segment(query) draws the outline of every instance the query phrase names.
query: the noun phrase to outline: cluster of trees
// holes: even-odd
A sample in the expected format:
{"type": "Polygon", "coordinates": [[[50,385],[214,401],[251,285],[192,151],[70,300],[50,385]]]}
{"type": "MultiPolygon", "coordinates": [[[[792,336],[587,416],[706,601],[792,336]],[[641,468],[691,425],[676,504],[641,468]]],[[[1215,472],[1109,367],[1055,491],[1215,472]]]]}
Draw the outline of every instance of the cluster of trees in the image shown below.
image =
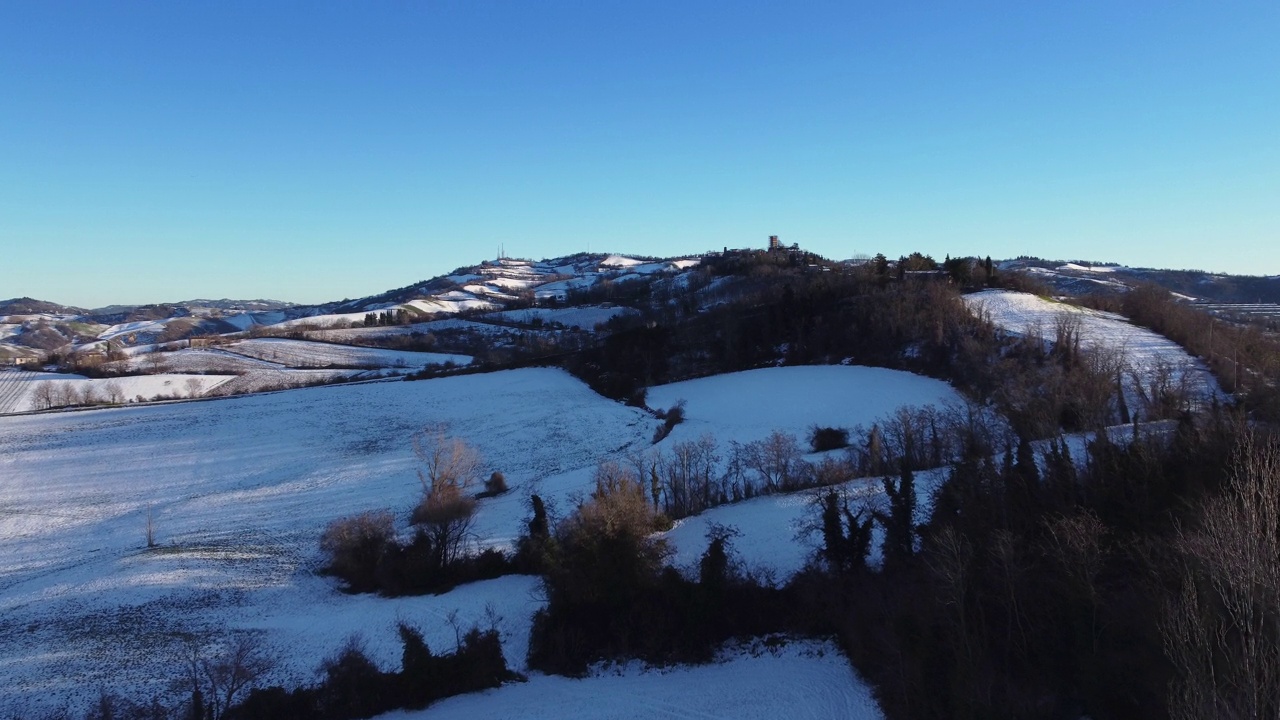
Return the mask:
{"type": "Polygon", "coordinates": [[[1204,360],[1225,390],[1237,395],[1245,407],[1270,422],[1280,421],[1280,389],[1275,382],[1280,375],[1280,340],[1257,325],[1235,323],[1223,320],[1177,300],[1167,291],[1155,285],[1143,285],[1126,294],[1120,299],[1118,309],[1133,321],[1170,338],[1204,360]]]}
{"type": "MultiPolygon", "coordinates": [[[[983,448],[992,453],[1005,444],[1010,428],[990,407],[965,402],[942,408],[905,406],[868,427],[842,428],[810,428],[807,450],[796,436],[778,430],[759,440],[721,445],[709,433],[695,439],[672,442],[664,448],[632,451],[623,464],[608,463],[609,473],[643,485],[654,511],[673,520],[700,513],[710,508],[763,495],[837,484],[858,477],[872,477],[894,472],[903,461],[912,469],[936,468],[956,461],[966,448],[983,448]],[[805,451],[828,453],[815,463],[803,459],[805,451]]],[[[681,409],[679,404],[664,414],[669,418],[681,409]]]]}
{"type": "Polygon", "coordinates": [[[494,687],[521,678],[507,668],[497,631],[474,628],[462,635],[454,652],[442,655],[433,654],[419,630],[402,622],[398,627],[403,649],[400,671],[381,671],[356,640],[352,640],[321,665],[322,680],[317,685],[287,690],[280,686],[251,690],[243,700],[212,720],[348,720],[371,717],[397,709],[421,709],[442,698],[494,687]]]}
{"type": "Polygon", "coordinates": [[[374,327],[383,326],[406,325],[410,323],[412,319],[412,315],[404,308],[399,308],[392,310],[388,310],[380,312],[370,312],[365,314],[363,322],[363,327],[374,327]]]}
{"type": "Polygon", "coordinates": [[[160,401],[185,397],[199,397],[204,394],[204,379],[197,377],[189,377],[182,383],[182,389],[166,394],[157,394],[148,399],[140,395],[133,398],[126,397],[122,383],[113,379],[100,384],[84,381],[80,382],[56,380],[47,380],[36,383],[32,392],[32,401],[36,410],[70,407],[89,407],[99,405],[118,405],[130,402],[160,401]]]}
{"type": "Polygon", "coordinates": [[[1171,431],[1118,439],[1098,434],[1077,463],[1067,443],[1053,442],[1038,454],[1026,442],[1000,460],[975,452],[959,462],[935,498],[932,515],[924,524],[908,513],[906,476],[887,486],[890,510],[873,518],[884,529],[883,564],[877,571],[866,567],[868,516],[847,507],[832,493],[823,507],[824,566],[808,572],[818,612],[833,624],[850,658],[876,686],[883,707],[890,717],[986,718],[991,717],[1271,717],[1279,710],[1280,596],[1272,592],[1280,490],[1280,445],[1223,411],[1186,417],[1171,431]]]}
{"type": "MultiPolygon", "coordinates": [[[[961,299],[961,289],[979,284],[1017,282],[1018,275],[987,270],[985,261],[947,259],[947,271],[921,279],[896,280],[890,272],[878,273],[876,261],[862,266],[838,266],[830,272],[814,272],[798,261],[793,265],[787,253],[757,253],[708,258],[699,274],[718,279],[725,300],[699,310],[675,302],[618,326],[601,343],[566,357],[561,363],[603,395],[635,403],[645,386],[778,364],[830,364],[844,361],[911,371],[949,381],[970,397],[991,399],[1021,435],[1048,437],[1062,427],[1074,432],[1121,420],[1121,358],[1081,348],[1069,322],[1052,331],[1066,334],[1058,345],[1002,333],[984,318],[974,316],[961,299]]],[[[899,261],[899,267],[928,266],[932,259],[912,256],[899,261]]]]}
{"type": "Polygon", "coordinates": [[[477,495],[493,496],[507,491],[504,475],[496,470],[483,482],[484,492],[477,493],[485,463],[477,450],[464,440],[450,435],[447,424],[439,423],[429,425],[413,437],[413,447],[420,464],[418,473],[422,488],[422,497],[411,513],[412,535],[406,542],[399,539],[392,511],[366,512],[332,521],[324,530],[320,546],[326,557],[326,571],[344,580],[350,592],[377,592],[392,596],[446,591],[457,584],[496,577],[515,571],[518,567],[499,550],[489,549],[477,553],[469,552],[477,495]]]}
{"type": "Polygon", "coordinates": [[[122,387],[119,382],[109,381],[103,384],[100,393],[98,387],[88,382],[75,382],[46,380],[36,383],[32,391],[32,402],[36,410],[43,410],[60,407],[87,406],[106,404],[120,404],[126,400],[122,387]]]}
{"type": "Polygon", "coordinates": [[[543,576],[548,605],[535,616],[529,651],[530,667],[561,674],[581,675],[593,661],[638,657],[656,663],[708,661],[721,643],[735,636],[759,636],[788,629],[788,594],[743,572],[731,554],[731,530],[714,530],[694,580],[663,564],[668,551],[665,543],[651,534],[661,521],[649,503],[643,485],[613,468],[601,467],[593,494],[560,523],[550,524],[539,499],[534,499],[534,515],[520,551],[535,559],[543,576]]]}
{"type": "Polygon", "coordinates": [[[995,455],[970,446],[935,496],[928,521],[916,515],[918,497],[911,465],[898,460],[895,472],[882,478],[886,502],[878,507],[854,507],[835,489],[819,493],[813,516],[823,542],[815,562],[785,585],[773,585],[742,571],[731,555],[733,529],[716,528],[693,579],[664,566],[666,547],[650,533],[662,523],[644,484],[618,466],[601,466],[595,492],[561,523],[549,522],[539,502],[520,549],[544,575],[549,605],[536,619],[529,656],[533,668],[577,675],[594,661],[638,657],[655,662],[704,660],[728,637],[784,632],[835,634],[858,669],[875,684],[882,707],[890,717],[1273,717],[1280,709],[1280,500],[1280,442],[1224,410],[1211,410],[1155,432],[1098,434],[1082,451],[1066,441],[1020,442],[995,455]],[[868,564],[873,528],[883,537],[879,567],[868,564]]]}

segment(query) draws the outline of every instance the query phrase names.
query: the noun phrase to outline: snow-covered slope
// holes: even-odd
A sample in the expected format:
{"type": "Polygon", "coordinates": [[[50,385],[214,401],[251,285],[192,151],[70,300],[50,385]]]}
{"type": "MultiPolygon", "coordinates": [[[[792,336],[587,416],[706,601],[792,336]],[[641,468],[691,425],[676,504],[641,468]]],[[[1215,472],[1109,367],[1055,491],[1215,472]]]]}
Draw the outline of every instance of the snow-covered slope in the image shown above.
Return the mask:
{"type": "MultiPolygon", "coordinates": [[[[794,493],[759,497],[739,503],[717,507],[677,522],[673,529],[663,534],[673,552],[668,562],[695,577],[698,563],[707,546],[707,536],[712,526],[731,528],[737,532],[731,541],[733,550],[748,570],[768,573],[781,582],[798,571],[813,557],[821,540],[818,503],[826,488],[817,488],[794,493]]],[[[882,511],[889,509],[881,478],[860,478],[832,487],[855,510],[865,507],[882,511]]],[[[918,517],[925,520],[931,511],[933,492],[948,477],[949,468],[915,472],[918,517]]],[[[880,562],[880,530],[878,525],[873,532],[873,545],[868,561],[874,565],[880,562]]]]}
{"type": "MultiPolygon", "coordinates": [[[[260,629],[286,659],[279,680],[308,679],[317,662],[335,649],[335,631],[318,632],[311,617],[343,617],[342,634],[358,623],[372,644],[394,645],[394,606],[438,636],[446,611],[427,598],[390,603],[341,595],[331,580],[315,577],[319,534],[329,520],[368,509],[392,508],[404,519],[420,492],[409,437],[426,423],[444,421],[483,452],[491,468],[503,470],[515,491],[480,505],[482,521],[514,537],[525,511],[520,493],[534,480],[591,468],[608,453],[647,443],[656,423],[644,413],[604,399],[562,371],[532,369],[419,382],[341,386],[199,403],[2,418],[0,426],[0,616],[5,628],[23,628],[23,632],[0,632],[0,705],[45,699],[85,701],[104,685],[148,695],[162,690],[182,645],[179,633],[214,639],[231,630],[260,629]],[[159,549],[146,550],[144,536],[148,513],[153,517],[159,549]]],[[[526,582],[518,592],[510,586],[496,593],[519,603],[529,602],[526,582]]]]}
{"type": "Polygon", "coordinates": [[[847,720],[877,720],[883,717],[870,691],[831,642],[793,641],[776,648],[759,641],[725,649],[711,665],[654,669],[631,665],[582,679],[535,675],[528,682],[513,684],[485,692],[446,699],[423,711],[390,713],[379,717],[385,720],[621,720],[636,718],[731,718],[738,720],[789,718],[800,720],[838,719],[847,720]]]}
{"type": "Polygon", "coordinates": [[[1194,396],[1205,398],[1222,392],[1202,361],[1189,355],[1183,348],[1167,338],[1152,331],[1132,324],[1125,317],[1052,301],[1032,294],[1000,290],[989,290],[964,296],[964,300],[972,311],[986,316],[998,327],[1015,334],[1040,336],[1050,341],[1054,338],[1056,324],[1063,318],[1079,324],[1081,344],[1086,347],[1102,348],[1120,354],[1127,370],[1126,375],[1135,375],[1147,384],[1160,373],[1171,370],[1176,381],[1185,383],[1194,396]]]}
{"type": "Polygon", "coordinates": [[[223,347],[226,352],[281,364],[290,367],[307,367],[346,366],[376,368],[419,368],[448,362],[460,365],[470,364],[471,356],[450,354],[401,351],[275,338],[261,338],[237,341],[223,347]]]}
{"type": "Polygon", "coordinates": [[[55,406],[81,404],[81,398],[91,398],[93,402],[129,403],[156,399],[172,399],[202,397],[235,379],[234,375],[164,373],[104,379],[92,379],[78,375],[36,372],[0,372],[0,415],[43,409],[48,406],[41,399],[41,385],[47,383],[53,394],[49,396],[55,406]]]}
{"type": "MultiPolygon", "coordinates": [[[[401,618],[422,627],[433,648],[448,650],[454,631],[447,617],[456,609],[462,624],[486,617],[491,605],[511,664],[521,669],[531,613],[542,603],[531,578],[508,578],[466,586],[441,597],[389,599],[341,594],[333,580],[317,576],[319,534],[330,520],[365,510],[391,508],[403,529],[420,489],[409,437],[427,423],[443,420],[484,454],[488,468],[504,471],[512,492],[480,501],[474,530],[480,543],[509,546],[526,520],[528,494],[536,490],[562,515],[589,491],[597,462],[647,449],[658,422],[644,412],[604,399],[561,370],[529,369],[407,383],[348,385],[196,403],[0,418],[0,626],[23,631],[0,633],[0,708],[48,699],[60,704],[88,702],[102,685],[140,697],[165,691],[185,636],[212,643],[232,632],[257,631],[283,661],[270,682],[303,683],[349,632],[360,630],[376,662],[393,668],[399,651],[393,622],[401,618]],[[158,548],[144,547],[148,515],[155,529],[158,548]]],[[[799,432],[811,421],[848,425],[891,412],[900,401],[948,397],[947,386],[911,376],[887,380],[872,368],[774,368],[682,385],[679,395],[689,398],[690,428],[727,440],[759,438],[775,428],[799,432]],[[710,400],[722,394],[754,396],[755,411],[746,414],[710,400]],[[849,407],[822,409],[810,400],[833,394],[849,407]],[[898,392],[879,393],[886,382],[898,392]]],[[[808,550],[784,530],[803,509],[803,496],[766,498],[790,509],[774,512],[752,504],[718,509],[721,519],[769,514],[741,544],[760,548],[755,559],[775,558],[780,573],[795,567],[808,550]]],[[[838,703],[864,695],[843,659],[796,660],[726,656],[725,667],[762,662],[755,672],[840,674],[846,682],[824,687],[822,697],[838,703]]],[[[715,666],[672,679],[671,694],[706,692],[690,703],[729,703],[744,689],[711,692],[704,687],[723,672],[715,666]]],[[[536,703],[562,692],[591,692],[592,685],[562,685],[559,679],[536,678],[528,685],[494,693],[536,703]]],[[[705,549],[703,532],[690,519],[671,534],[681,560],[705,549]]],[[[627,670],[617,683],[644,689],[660,675],[627,670]]],[[[492,712],[482,697],[474,712],[492,712]]]]}
{"type": "Polygon", "coordinates": [[[590,330],[616,317],[635,314],[635,310],[625,307],[584,306],[564,308],[531,308],[505,311],[489,314],[485,318],[506,322],[529,324],[536,322],[548,324],[556,324],[590,330]]]}
{"type": "Polygon", "coordinates": [[[721,442],[757,440],[778,429],[804,439],[812,425],[851,428],[859,424],[868,425],[901,406],[943,405],[961,398],[948,383],[905,372],[881,368],[842,366],[794,366],[758,369],[651,387],[646,400],[650,407],[665,409],[685,400],[685,422],[675,427],[669,441],[694,439],[709,431],[721,442]]]}

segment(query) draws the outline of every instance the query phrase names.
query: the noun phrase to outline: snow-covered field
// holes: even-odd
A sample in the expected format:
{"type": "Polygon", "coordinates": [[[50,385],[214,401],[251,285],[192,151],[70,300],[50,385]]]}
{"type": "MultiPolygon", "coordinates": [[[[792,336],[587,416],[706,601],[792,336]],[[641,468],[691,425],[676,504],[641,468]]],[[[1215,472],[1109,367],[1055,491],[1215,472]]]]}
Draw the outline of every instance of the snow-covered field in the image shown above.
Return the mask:
{"type": "MultiPolygon", "coordinates": [[[[713,525],[735,529],[736,533],[731,541],[734,552],[746,570],[767,574],[782,582],[802,568],[815,554],[821,539],[817,525],[818,515],[817,503],[828,488],[817,488],[793,493],[759,497],[739,503],[720,506],[677,522],[675,527],[664,535],[672,552],[668,562],[695,578],[698,563],[707,546],[707,534],[713,525]]],[[[877,510],[888,510],[881,478],[860,478],[831,487],[856,510],[864,507],[877,510]]],[[[922,521],[931,512],[933,491],[949,476],[949,468],[914,473],[918,516],[922,521]]],[[[880,561],[880,529],[878,525],[873,531],[873,546],[868,560],[874,565],[880,561]]]]}
{"type": "Polygon", "coordinates": [[[637,313],[633,309],[625,307],[584,306],[565,308],[532,308],[492,313],[484,317],[510,322],[529,324],[537,320],[546,323],[557,323],[566,327],[578,327],[582,329],[589,330],[618,316],[637,313]]]}
{"type": "Polygon", "coordinates": [[[341,343],[399,336],[424,335],[431,333],[455,331],[462,331],[492,336],[510,333],[510,329],[502,326],[456,318],[448,318],[439,320],[403,325],[363,328],[331,329],[308,331],[306,337],[316,340],[341,343]]]}
{"type": "MultiPolygon", "coordinates": [[[[656,423],[643,413],[600,397],[562,371],[523,370],[419,382],[341,386],[199,403],[3,418],[0,425],[0,618],[0,703],[21,706],[40,697],[82,702],[104,687],[149,694],[163,691],[161,680],[174,676],[173,654],[182,650],[181,632],[211,641],[231,631],[260,629],[285,658],[280,681],[309,675],[346,633],[359,627],[388,663],[395,656],[392,620],[398,613],[438,624],[447,610],[429,610],[437,600],[424,598],[391,601],[341,595],[330,580],[315,577],[319,533],[330,520],[367,509],[392,508],[404,519],[420,492],[409,437],[426,423],[446,420],[506,474],[514,492],[480,504],[482,518],[514,535],[525,512],[519,493],[536,480],[592,467],[609,452],[647,442],[656,423]],[[147,513],[153,517],[159,549],[143,547],[147,513]],[[333,630],[321,629],[325,617],[334,617],[333,630]]],[[[499,615],[510,612],[510,602],[529,603],[528,581],[517,592],[508,586],[492,592],[499,615]]]]}
{"type": "Polygon", "coordinates": [[[905,372],[880,368],[838,365],[834,366],[792,366],[752,370],[651,387],[646,398],[648,406],[663,410],[685,400],[685,422],[676,426],[667,442],[694,439],[708,432],[725,444],[730,440],[745,442],[760,439],[775,430],[791,433],[803,442],[812,425],[849,428],[870,424],[901,406],[943,405],[961,398],[948,383],[905,372]]]}
{"type": "Polygon", "coordinates": [[[1100,347],[1120,354],[1128,370],[1149,383],[1157,374],[1170,369],[1176,381],[1185,381],[1192,394],[1204,399],[1222,391],[1203,363],[1171,340],[1150,330],[1134,325],[1121,316],[1056,302],[1031,294],[1000,290],[989,290],[963,296],[972,311],[984,314],[998,327],[1019,335],[1039,335],[1052,342],[1056,325],[1061,317],[1079,322],[1082,345],[1086,347],[1100,347]]]}
{"type": "Polygon", "coordinates": [[[647,669],[635,664],[582,679],[535,675],[526,683],[510,684],[494,690],[446,699],[423,711],[389,713],[382,720],[560,720],[628,720],[632,718],[689,718],[738,720],[788,718],[799,720],[837,719],[848,720],[877,720],[883,717],[870,691],[831,642],[793,641],[777,648],[758,641],[724,650],[714,663],[702,666],[647,669]]]}
{"type": "Polygon", "coordinates": [[[106,340],[135,335],[158,335],[164,332],[167,324],[173,318],[167,318],[160,320],[137,321],[113,325],[108,327],[97,335],[98,339],[106,340]]]}
{"type": "Polygon", "coordinates": [[[87,394],[97,402],[134,402],[141,398],[146,402],[155,398],[167,399],[201,397],[233,380],[237,376],[205,374],[198,375],[166,373],[151,375],[128,376],[106,379],[92,379],[79,375],[36,372],[0,372],[0,414],[25,412],[41,408],[38,396],[39,387],[42,382],[53,383],[56,389],[53,396],[55,405],[76,404],[87,394]]]}
{"type": "MultiPolygon", "coordinates": [[[[476,310],[497,309],[497,305],[491,301],[478,297],[474,292],[453,291],[431,298],[410,301],[406,305],[428,314],[455,314],[470,310],[476,310]]],[[[502,297],[500,293],[489,293],[502,297]]],[[[477,291],[483,289],[476,287],[477,291]]]]}
{"type": "MultiPolygon", "coordinates": [[[[654,408],[667,408],[684,399],[686,417],[657,448],[711,434],[716,440],[723,456],[729,440],[744,443],[761,439],[776,429],[794,435],[804,448],[811,425],[842,428],[872,425],[902,406],[942,406],[961,402],[961,396],[947,383],[905,372],[880,368],[838,365],[834,366],[793,366],[750,370],[649,388],[647,403],[654,408]]],[[[712,524],[735,528],[740,534],[731,542],[748,569],[767,571],[782,581],[801,568],[813,553],[818,538],[808,530],[816,515],[814,504],[821,489],[767,496],[716,508],[680,521],[665,536],[673,552],[671,562],[680,568],[694,567],[707,545],[707,533],[712,524]]],[[[863,478],[835,487],[855,508],[864,505],[880,508],[885,499],[879,478],[863,478]]],[[[922,512],[928,509],[933,488],[945,478],[946,470],[917,473],[917,494],[922,512]]],[[[878,560],[878,552],[873,551],[872,561],[878,560]]],[[[818,462],[820,454],[807,457],[818,462]]]]}
{"type": "Polygon", "coordinates": [[[131,372],[145,372],[158,368],[173,372],[214,372],[231,374],[250,372],[263,369],[274,369],[282,367],[278,364],[251,358],[238,354],[215,348],[208,349],[186,349],[164,352],[133,352],[128,359],[121,362],[123,370],[131,372]]]}
{"type": "MultiPolygon", "coordinates": [[[[387,374],[376,371],[341,369],[321,369],[291,368],[281,363],[256,358],[219,348],[187,349],[165,352],[137,353],[125,362],[125,369],[136,372],[148,372],[158,368],[168,372],[191,373],[236,373],[234,377],[219,385],[209,395],[231,395],[303,387],[345,379],[361,379],[387,374]]],[[[408,367],[393,369],[389,374],[399,374],[409,371],[408,367]]],[[[330,347],[323,343],[307,343],[318,349],[330,347]]],[[[313,357],[318,359],[324,356],[318,351],[313,357]]]]}
{"type": "MultiPolygon", "coordinates": [[[[541,602],[535,578],[511,577],[461,587],[443,596],[393,599],[343,595],[331,579],[317,576],[319,536],[328,521],[365,510],[392,509],[402,529],[420,491],[409,437],[429,422],[446,421],[485,456],[488,469],[504,471],[512,492],[480,501],[475,530],[481,544],[507,545],[518,535],[527,514],[527,495],[536,490],[563,516],[590,489],[596,463],[648,448],[658,421],[640,411],[600,397],[565,372],[530,369],[423,381],[335,386],[206,402],[0,418],[0,712],[41,702],[81,706],[105,689],[140,697],[165,694],[188,642],[215,644],[237,633],[256,633],[281,662],[268,681],[288,685],[312,681],[317,664],[358,632],[374,660],[387,669],[396,667],[400,649],[394,626],[399,619],[420,626],[434,650],[451,649],[455,625],[497,624],[511,666],[523,670],[530,617],[541,602]],[[144,547],[149,516],[158,547],[144,547]]],[[[444,703],[428,712],[499,718],[516,706],[521,717],[617,717],[635,714],[628,705],[586,705],[593,692],[650,697],[644,713],[694,707],[703,716],[876,717],[873,702],[846,662],[824,644],[798,643],[776,655],[730,650],[713,666],[656,672],[633,667],[580,682],[534,675],[530,682],[444,703]],[[765,676],[791,679],[768,692],[773,701],[756,691],[765,676]]],[[[812,422],[848,426],[881,417],[899,406],[952,398],[947,385],[902,373],[855,367],[771,368],[653,389],[688,400],[689,420],[674,433],[713,434],[721,442],[756,439],[776,428],[801,434],[812,422]]],[[[811,549],[793,539],[807,511],[807,494],[759,499],[686,520],[669,534],[677,563],[686,563],[703,551],[707,521],[738,526],[737,548],[749,565],[772,567],[781,578],[800,565],[811,549]]],[[[872,503],[877,487],[861,480],[872,503]]]]}
{"type": "Polygon", "coordinates": [[[279,367],[265,367],[242,374],[217,388],[212,394],[221,396],[234,395],[300,388],[346,380],[359,379],[371,379],[380,375],[380,371],[329,369],[295,369],[279,367]]]}
{"type": "Polygon", "coordinates": [[[450,362],[460,365],[470,364],[472,357],[462,355],[392,350],[277,338],[244,339],[225,346],[225,351],[290,367],[316,367],[337,366],[375,368],[418,368],[450,362]]]}

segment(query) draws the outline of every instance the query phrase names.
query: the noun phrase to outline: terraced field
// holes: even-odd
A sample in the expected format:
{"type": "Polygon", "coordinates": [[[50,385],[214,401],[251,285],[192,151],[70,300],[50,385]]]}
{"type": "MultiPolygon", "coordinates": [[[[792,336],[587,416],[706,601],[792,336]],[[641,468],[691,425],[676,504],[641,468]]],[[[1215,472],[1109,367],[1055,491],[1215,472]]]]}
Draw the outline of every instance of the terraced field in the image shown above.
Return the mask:
{"type": "Polygon", "coordinates": [[[464,355],[403,351],[341,345],[309,341],[271,338],[245,340],[226,346],[225,351],[248,357],[267,361],[291,368],[317,368],[336,367],[359,368],[418,368],[450,362],[461,365],[470,364],[472,357],[464,355]]]}

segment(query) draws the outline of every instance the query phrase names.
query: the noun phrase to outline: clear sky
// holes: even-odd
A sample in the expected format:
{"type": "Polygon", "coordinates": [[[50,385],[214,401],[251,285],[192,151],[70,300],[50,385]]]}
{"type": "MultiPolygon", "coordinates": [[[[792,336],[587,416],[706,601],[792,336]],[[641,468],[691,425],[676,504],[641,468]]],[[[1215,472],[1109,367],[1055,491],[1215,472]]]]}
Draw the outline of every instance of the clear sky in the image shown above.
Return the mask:
{"type": "Polygon", "coordinates": [[[26,295],[81,306],[219,297],[327,301],[399,287],[495,256],[550,257],[588,249],[664,256],[764,244],[771,233],[833,258],[880,252],[1049,257],[1280,275],[1280,2],[1101,1],[973,3],[855,2],[555,2],[83,2],[0,0],[0,298],[26,295]]]}

